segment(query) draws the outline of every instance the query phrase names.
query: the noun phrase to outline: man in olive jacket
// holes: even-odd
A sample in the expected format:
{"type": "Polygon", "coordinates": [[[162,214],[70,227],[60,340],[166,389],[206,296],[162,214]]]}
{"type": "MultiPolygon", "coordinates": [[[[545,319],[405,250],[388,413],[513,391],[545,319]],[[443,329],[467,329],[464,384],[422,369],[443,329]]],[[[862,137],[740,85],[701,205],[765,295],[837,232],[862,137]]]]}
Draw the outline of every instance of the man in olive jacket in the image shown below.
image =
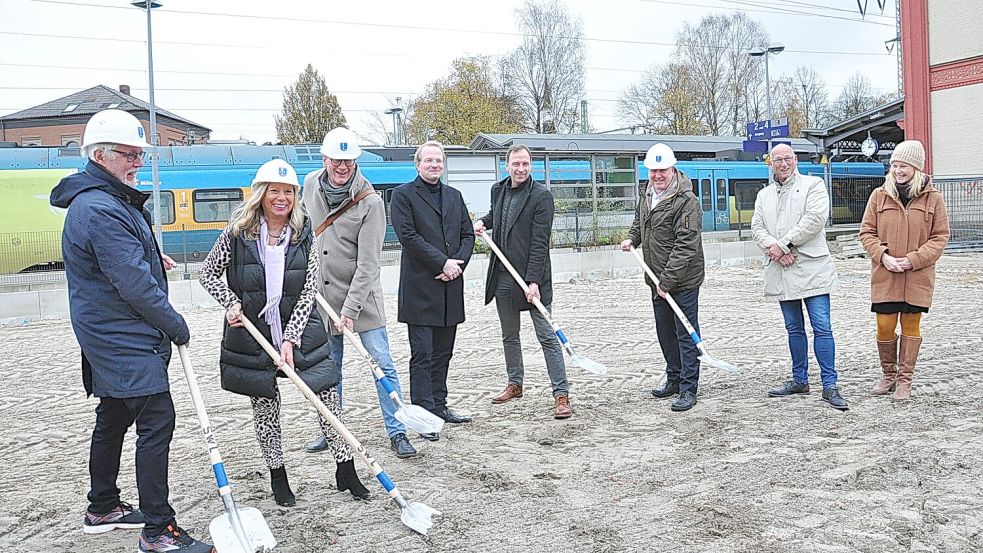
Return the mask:
{"type": "MultiPolygon", "coordinates": [[[[348,128],[340,127],[328,132],[321,149],[324,168],[305,175],[302,200],[317,234],[316,244],[321,254],[320,274],[322,281],[319,292],[340,317],[339,324],[334,324],[326,313],[320,314],[330,332],[331,357],[342,371],[345,338],[342,333],[343,327],[358,333],[361,342],[396,390],[401,395],[398,375],[390,353],[381,280],[381,255],[386,229],[386,216],[383,200],[362,175],[356,161],[361,152],[356,136],[348,128]],[[321,228],[327,218],[339,214],[330,226],[321,228]]],[[[395,405],[382,385],[377,382],[376,388],[388,436],[398,457],[412,457],[417,453],[407,438],[405,426],[395,418],[395,405]]],[[[307,452],[324,451],[329,447],[322,436],[307,444],[307,452]]],[[[341,395],[343,384],[339,382],[338,389],[341,395]]]]}
{"type": "Polygon", "coordinates": [[[524,368],[519,332],[521,311],[529,311],[543,352],[554,395],[554,419],[566,419],[572,415],[562,348],[548,321],[530,302],[538,298],[549,311],[552,301],[552,284],[549,246],[555,209],[553,196],[545,186],[532,178],[530,152],[525,145],[513,145],[507,152],[505,165],[510,176],[492,186],[490,211],[475,222],[474,231],[479,236],[488,230],[492,231],[494,240],[529,288],[529,294],[525,293],[497,257],[491,256],[486,281],[486,304],[495,299],[500,320],[508,381],[505,389],[491,401],[498,404],[523,397],[524,368]]]}
{"type": "Polygon", "coordinates": [[[398,321],[407,324],[411,352],[410,365],[410,395],[412,403],[428,410],[450,423],[466,423],[471,419],[456,413],[447,406],[447,377],[458,325],[465,321],[463,272],[472,254],[474,241],[471,219],[461,192],[441,182],[445,160],[444,149],[438,141],[427,141],[417,149],[414,158],[418,172],[417,179],[393,189],[390,209],[392,224],[402,247],[398,295],[398,321]]]}
{"type": "Polygon", "coordinates": [[[670,407],[672,411],[686,411],[696,404],[700,366],[699,353],[691,337],[666,300],[668,292],[699,334],[698,309],[699,288],[705,277],[701,230],[702,214],[699,200],[693,192],[691,181],[675,168],[676,160],[673,150],[664,144],[655,144],[648,151],[643,164],[649,169],[649,181],[640,192],[640,198],[629,236],[621,245],[623,251],[629,251],[631,246],[642,246],[644,259],[660,281],[658,286],[646,276],[646,282],[652,289],[655,318],[659,343],[666,362],[667,380],[663,386],[650,392],[655,398],[666,398],[678,394],[678,398],[670,407]]]}

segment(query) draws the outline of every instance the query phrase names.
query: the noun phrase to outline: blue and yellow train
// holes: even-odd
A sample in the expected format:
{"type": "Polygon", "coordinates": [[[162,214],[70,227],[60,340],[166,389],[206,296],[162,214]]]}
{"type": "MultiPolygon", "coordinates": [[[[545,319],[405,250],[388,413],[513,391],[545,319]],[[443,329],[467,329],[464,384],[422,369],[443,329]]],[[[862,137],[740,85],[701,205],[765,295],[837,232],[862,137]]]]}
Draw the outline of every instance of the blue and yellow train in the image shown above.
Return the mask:
{"type": "MultiPolygon", "coordinates": [[[[251,179],[261,164],[276,157],[291,162],[301,176],[322,167],[319,145],[273,146],[225,146],[159,147],[159,171],[163,250],[177,260],[199,261],[208,252],[235,207],[249,195],[251,179]]],[[[13,273],[34,267],[53,266],[61,261],[60,235],[65,213],[47,204],[50,190],[65,176],[81,170],[86,162],[77,148],[0,148],[0,273],[13,273]]],[[[572,207],[629,213],[633,210],[639,184],[647,180],[647,172],[637,159],[623,157],[611,167],[603,166],[610,159],[603,156],[549,159],[534,154],[533,175],[538,180],[549,183],[557,198],[559,214],[572,207]]],[[[768,167],[759,162],[692,161],[679,163],[679,168],[693,180],[704,209],[704,230],[726,230],[748,225],[757,191],[767,183],[768,167]]],[[[877,163],[841,163],[832,165],[833,222],[858,222],[869,193],[882,182],[884,167],[877,163]]],[[[386,200],[387,214],[391,188],[414,179],[417,171],[411,161],[387,161],[365,150],[358,161],[363,174],[386,200]]],[[[451,172],[450,184],[460,186],[471,211],[481,215],[487,207],[489,189],[495,176],[492,169],[487,182],[457,185],[451,172]]],[[[148,164],[138,174],[140,190],[151,190],[151,169],[148,164]]],[[[455,154],[493,157],[499,178],[504,175],[504,158],[485,153],[455,154]]],[[[822,175],[823,166],[801,163],[800,171],[822,175]]],[[[396,241],[391,226],[385,240],[396,241]]]]}

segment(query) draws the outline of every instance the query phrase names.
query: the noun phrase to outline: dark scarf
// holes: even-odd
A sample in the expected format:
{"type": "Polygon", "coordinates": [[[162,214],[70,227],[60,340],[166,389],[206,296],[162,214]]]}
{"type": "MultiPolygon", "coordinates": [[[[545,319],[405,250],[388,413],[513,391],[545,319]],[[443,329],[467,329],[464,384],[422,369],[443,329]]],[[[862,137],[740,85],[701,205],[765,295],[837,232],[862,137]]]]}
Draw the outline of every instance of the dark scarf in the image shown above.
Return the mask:
{"type": "Polygon", "coordinates": [[[358,171],[353,171],[352,175],[344,185],[337,187],[330,182],[327,168],[320,177],[321,192],[330,210],[334,210],[351,197],[350,189],[358,171]]]}

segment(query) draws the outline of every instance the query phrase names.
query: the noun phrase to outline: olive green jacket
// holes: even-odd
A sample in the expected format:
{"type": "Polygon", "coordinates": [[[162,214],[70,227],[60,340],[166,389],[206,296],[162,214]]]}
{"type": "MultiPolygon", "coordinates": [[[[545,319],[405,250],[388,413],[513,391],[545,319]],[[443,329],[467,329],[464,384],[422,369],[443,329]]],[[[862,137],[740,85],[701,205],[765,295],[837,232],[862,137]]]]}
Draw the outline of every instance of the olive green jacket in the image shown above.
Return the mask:
{"type": "MultiPolygon", "coordinates": [[[[702,214],[699,200],[693,192],[692,181],[682,173],[677,171],[678,188],[675,194],[660,201],[654,210],[650,209],[647,191],[648,184],[640,186],[640,197],[629,236],[634,246],[642,248],[645,261],[658,278],[664,291],[673,292],[698,288],[703,282],[705,275],[705,266],[701,232],[702,214]]],[[[655,285],[646,275],[646,283],[655,290],[655,285]]]]}

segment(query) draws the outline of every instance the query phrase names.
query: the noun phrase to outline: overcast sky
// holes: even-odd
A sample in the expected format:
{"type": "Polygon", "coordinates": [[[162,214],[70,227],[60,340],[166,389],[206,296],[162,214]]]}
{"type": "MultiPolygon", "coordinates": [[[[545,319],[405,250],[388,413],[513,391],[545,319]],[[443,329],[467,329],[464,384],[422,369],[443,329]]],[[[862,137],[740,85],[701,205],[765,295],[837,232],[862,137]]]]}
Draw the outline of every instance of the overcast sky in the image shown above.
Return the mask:
{"type": "MultiPolygon", "coordinates": [[[[502,0],[492,3],[467,0],[391,1],[303,1],[249,2],[226,0],[163,0],[163,6],[152,11],[156,104],[213,130],[213,139],[246,138],[261,143],[275,138],[273,115],[279,112],[283,91],[310,62],[324,75],[330,89],[336,94],[353,130],[371,137],[371,113],[385,110],[393,97],[418,95],[426,84],[447,74],[451,59],[468,54],[500,56],[517,46],[514,11],[525,0],[502,0]]],[[[588,54],[587,93],[591,123],[598,131],[620,127],[616,101],[623,89],[653,64],[669,61],[677,30],[685,23],[697,24],[704,15],[742,10],[765,26],[772,40],[786,44],[786,51],[771,59],[771,76],[792,72],[799,65],[812,66],[824,77],[833,100],[851,74],[859,70],[869,76],[878,94],[897,89],[897,57],[887,53],[884,42],[895,37],[895,0],[889,0],[882,16],[875,0],[864,0],[871,6],[864,21],[854,0],[565,0],[570,11],[583,19],[588,54]]],[[[148,100],[145,14],[124,0],[0,0],[0,115],[9,114],[96,85],[131,85],[133,95],[148,100]]]]}

